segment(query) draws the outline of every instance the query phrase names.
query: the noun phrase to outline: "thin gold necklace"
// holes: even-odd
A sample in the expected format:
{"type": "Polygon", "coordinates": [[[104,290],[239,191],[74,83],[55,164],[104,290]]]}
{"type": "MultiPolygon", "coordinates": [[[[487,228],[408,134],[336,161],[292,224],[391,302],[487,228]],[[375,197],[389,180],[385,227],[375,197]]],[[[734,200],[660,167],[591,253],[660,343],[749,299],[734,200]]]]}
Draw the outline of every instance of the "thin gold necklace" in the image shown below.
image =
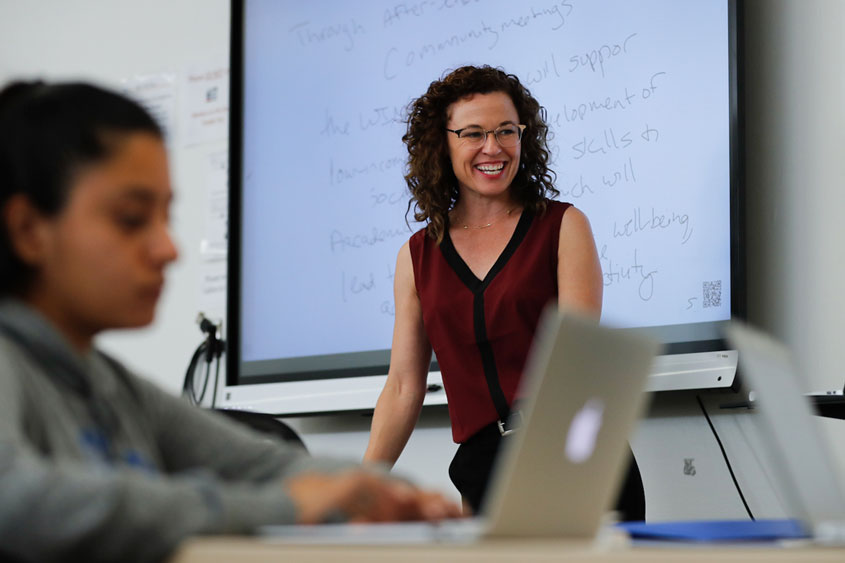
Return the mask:
{"type": "MultiPolygon", "coordinates": [[[[471,226],[467,224],[463,224],[463,229],[484,229],[492,226],[494,223],[491,221],[484,225],[476,226],[471,226]]],[[[506,211],[506,216],[510,216],[515,209],[516,208],[511,208],[506,211]]]]}

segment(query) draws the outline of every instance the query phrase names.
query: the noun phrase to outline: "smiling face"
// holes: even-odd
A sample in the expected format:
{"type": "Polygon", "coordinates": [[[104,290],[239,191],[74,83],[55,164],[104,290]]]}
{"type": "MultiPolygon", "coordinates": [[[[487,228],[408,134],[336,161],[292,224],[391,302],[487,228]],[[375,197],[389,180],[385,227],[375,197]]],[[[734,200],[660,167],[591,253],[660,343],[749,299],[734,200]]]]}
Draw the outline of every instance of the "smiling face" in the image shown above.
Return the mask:
{"type": "Polygon", "coordinates": [[[160,139],[147,133],[132,133],[119,140],[115,153],[104,161],[83,168],[73,179],[65,207],[55,216],[44,216],[32,209],[32,226],[17,246],[24,249],[21,257],[33,268],[34,276],[24,297],[58,326],[74,344],[84,347],[98,331],[111,328],[144,326],[153,320],[155,307],[163,287],[165,267],[178,256],[169,234],[169,207],[172,196],[165,149],[160,139]]]}
{"type": "MultiPolygon", "coordinates": [[[[495,198],[506,194],[519,168],[520,156],[520,144],[505,148],[501,147],[492,133],[487,135],[483,145],[479,147],[473,147],[453,133],[447,133],[449,152],[453,170],[458,180],[461,197],[465,198],[470,194],[495,198]]],[[[485,94],[474,94],[451,104],[447,110],[447,128],[456,130],[472,126],[478,126],[488,132],[508,124],[519,125],[519,116],[511,99],[505,92],[494,92],[485,94]]]]}

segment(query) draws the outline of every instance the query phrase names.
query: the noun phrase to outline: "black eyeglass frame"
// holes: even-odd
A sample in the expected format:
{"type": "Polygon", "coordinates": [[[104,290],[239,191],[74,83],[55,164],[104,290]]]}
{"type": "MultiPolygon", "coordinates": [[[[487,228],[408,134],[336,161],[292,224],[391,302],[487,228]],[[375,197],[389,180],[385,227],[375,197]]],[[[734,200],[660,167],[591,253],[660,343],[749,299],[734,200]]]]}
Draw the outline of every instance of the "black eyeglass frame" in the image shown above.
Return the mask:
{"type": "Polygon", "coordinates": [[[497,128],[493,130],[485,130],[478,126],[473,125],[456,130],[447,128],[446,131],[451,132],[457,135],[458,139],[465,141],[470,140],[460,135],[464,130],[476,128],[480,129],[484,136],[479,146],[483,145],[486,141],[488,135],[492,133],[498,144],[503,147],[514,146],[520,142],[527,125],[521,124],[509,124],[512,125],[516,125],[517,129],[517,141],[512,145],[506,145],[502,143],[498,136],[497,132],[510,125],[501,125],[497,128]]]}

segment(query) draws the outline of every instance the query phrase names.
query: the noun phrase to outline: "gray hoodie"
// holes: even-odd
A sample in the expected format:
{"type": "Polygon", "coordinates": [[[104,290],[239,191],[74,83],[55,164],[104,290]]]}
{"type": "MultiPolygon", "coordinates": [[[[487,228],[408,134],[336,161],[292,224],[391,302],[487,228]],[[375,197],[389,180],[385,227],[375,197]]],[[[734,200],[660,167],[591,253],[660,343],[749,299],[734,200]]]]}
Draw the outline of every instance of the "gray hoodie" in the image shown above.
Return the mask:
{"type": "Polygon", "coordinates": [[[270,441],[211,412],[194,407],[126,371],[124,367],[95,350],[81,356],[46,319],[20,301],[0,300],[0,553],[37,561],[155,561],[165,557],[186,536],[203,533],[245,533],[263,524],[295,522],[295,507],[279,482],[304,470],[332,471],[352,464],[308,457],[300,450],[270,441]]]}

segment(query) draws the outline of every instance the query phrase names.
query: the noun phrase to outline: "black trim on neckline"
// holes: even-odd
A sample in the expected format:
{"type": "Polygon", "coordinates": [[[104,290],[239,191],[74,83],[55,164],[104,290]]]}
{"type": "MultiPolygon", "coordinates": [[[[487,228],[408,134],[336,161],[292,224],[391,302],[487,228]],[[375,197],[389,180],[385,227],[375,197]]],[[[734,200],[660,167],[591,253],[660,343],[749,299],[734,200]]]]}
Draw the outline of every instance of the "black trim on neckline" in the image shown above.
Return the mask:
{"type": "Polygon", "coordinates": [[[443,240],[440,245],[441,251],[446,261],[461,280],[473,293],[483,292],[496,276],[505,266],[526,236],[535,216],[534,212],[529,210],[523,210],[516,227],[508,243],[494,264],[482,280],[475,275],[457,251],[449,234],[449,228],[447,224],[443,240]]]}
{"type": "Polygon", "coordinates": [[[481,355],[482,367],[490,396],[500,421],[504,423],[509,419],[510,407],[500,383],[493,349],[487,334],[484,301],[484,291],[496,276],[504,267],[525,238],[534,219],[535,212],[524,210],[508,243],[482,281],[477,277],[458,253],[450,237],[448,225],[440,248],[446,262],[473,294],[473,326],[477,346],[481,355]]]}

